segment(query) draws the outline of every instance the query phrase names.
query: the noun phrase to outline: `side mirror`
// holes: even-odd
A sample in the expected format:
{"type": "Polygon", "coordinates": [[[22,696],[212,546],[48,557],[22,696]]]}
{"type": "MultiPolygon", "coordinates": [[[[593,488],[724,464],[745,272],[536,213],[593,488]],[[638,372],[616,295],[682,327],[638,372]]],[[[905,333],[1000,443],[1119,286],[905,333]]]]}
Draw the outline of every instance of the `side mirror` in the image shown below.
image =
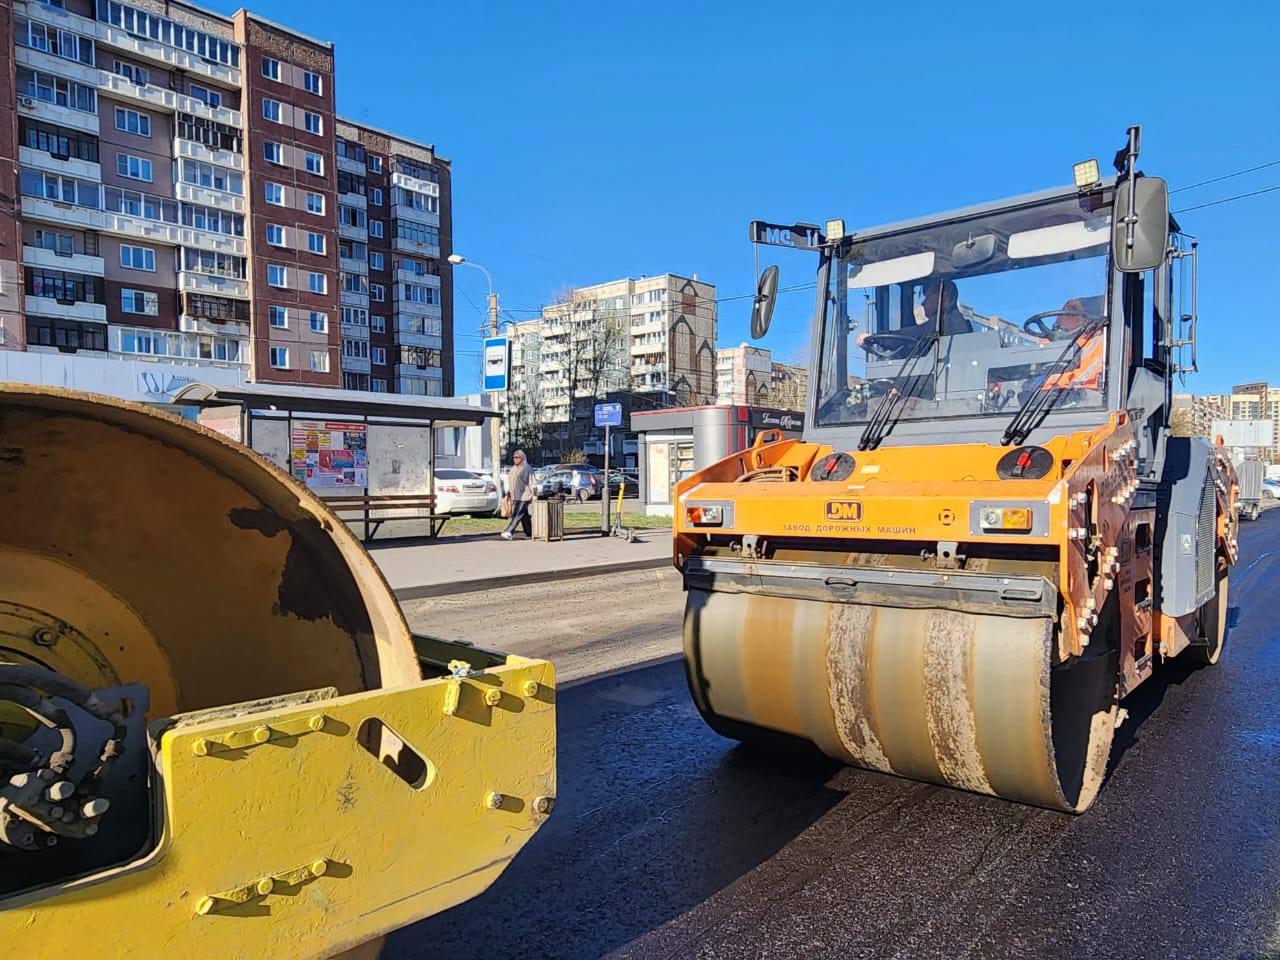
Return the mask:
{"type": "Polygon", "coordinates": [[[759,278],[751,316],[751,334],[754,340],[765,336],[769,328],[776,301],[779,271],[777,265],[770,265],[762,273],[759,278]]]}
{"type": "Polygon", "coordinates": [[[1156,268],[1164,261],[1169,241],[1169,211],[1168,188],[1165,180],[1154,177],[1140,177],[1131,181],[1123,180],[1116,184],[1112,226],[1112,251],[1114,261],[1121,271],[1131,273],[1142,272],[1156,268]]]}

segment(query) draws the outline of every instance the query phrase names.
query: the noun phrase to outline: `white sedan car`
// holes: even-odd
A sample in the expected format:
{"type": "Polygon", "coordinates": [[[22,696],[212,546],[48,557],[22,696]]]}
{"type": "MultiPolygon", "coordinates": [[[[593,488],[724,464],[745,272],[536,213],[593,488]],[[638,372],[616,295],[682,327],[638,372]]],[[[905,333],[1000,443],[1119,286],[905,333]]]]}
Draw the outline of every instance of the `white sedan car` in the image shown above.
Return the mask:
{"type": "Polygon", "coordinates": [[[435,476],[435,488],[437,499],[437,512],[453,514],[492,515],[498,513],[500,497],[496,485],[486,476],[462,469],[437,469],[435,476]]]}

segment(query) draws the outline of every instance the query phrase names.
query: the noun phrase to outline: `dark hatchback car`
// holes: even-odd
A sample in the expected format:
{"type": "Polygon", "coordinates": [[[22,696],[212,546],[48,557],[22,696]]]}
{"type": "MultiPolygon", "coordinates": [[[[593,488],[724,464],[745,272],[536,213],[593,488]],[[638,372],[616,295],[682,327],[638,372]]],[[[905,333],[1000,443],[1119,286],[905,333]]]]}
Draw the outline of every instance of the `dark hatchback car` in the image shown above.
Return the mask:
{"type": "Polygon", "coordinates": [[[599,471],[589,465],[556,465],[543,471],[535,478],[533,488],[535,497],[544,499],[559,495],[576,500],[580,502],[600,497],[603,487],[603,481],[599,471]]]}

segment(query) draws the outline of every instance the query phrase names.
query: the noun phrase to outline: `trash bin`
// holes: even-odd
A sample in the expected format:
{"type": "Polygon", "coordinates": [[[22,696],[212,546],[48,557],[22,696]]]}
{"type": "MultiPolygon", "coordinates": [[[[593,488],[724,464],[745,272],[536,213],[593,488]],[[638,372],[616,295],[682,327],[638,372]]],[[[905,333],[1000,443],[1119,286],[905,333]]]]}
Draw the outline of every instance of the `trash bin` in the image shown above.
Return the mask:
{"type": "Polygon", "coordinates": [[[564,539],[564,501],[560,499],[540,500],[532,501],[532,513],[533,539],[545,541],[558,541],[564,539]]]}

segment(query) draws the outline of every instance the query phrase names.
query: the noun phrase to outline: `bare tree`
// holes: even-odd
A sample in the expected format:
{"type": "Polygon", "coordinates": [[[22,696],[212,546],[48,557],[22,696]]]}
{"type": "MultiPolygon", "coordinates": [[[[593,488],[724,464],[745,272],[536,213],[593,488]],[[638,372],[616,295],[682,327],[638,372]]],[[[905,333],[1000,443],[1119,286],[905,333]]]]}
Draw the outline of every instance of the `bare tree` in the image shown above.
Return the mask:
{"type": "Polygon", "coordinates": [[[572,290],[558,292],[549,313],[563,326],[563,333],[557,328],[555,355],[562,365],[568,399],[567,422],[560,438],[560,450],[566,452],[580,448],[591,423],[591,408],[595,400],[605,397],[609,391],[624,388],[629,381],[625,357],[629,340],[629,311],[624,307],[600,306],[597,301],[575,296],[572,290]]]}

